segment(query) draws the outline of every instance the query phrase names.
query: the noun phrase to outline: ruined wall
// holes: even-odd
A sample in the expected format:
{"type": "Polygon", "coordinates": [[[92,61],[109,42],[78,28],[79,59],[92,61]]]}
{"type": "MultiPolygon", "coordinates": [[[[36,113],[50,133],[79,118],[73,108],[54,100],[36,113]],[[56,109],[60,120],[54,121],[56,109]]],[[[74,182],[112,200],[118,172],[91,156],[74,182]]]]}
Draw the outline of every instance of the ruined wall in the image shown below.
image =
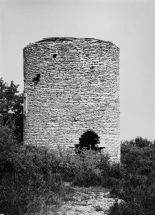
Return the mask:
{"type": "Polygon", "coordinates": [[[79,139],[83,133],[89,129],[93,130],[100,138],[100,145],[105,147],[113,161],[120,161],[120,124],[119,119],[120,115],[119,108],[119,48],[111,42],[102,41],[97,39],[63,38],[48,38],[41,41],[29,45],[24,48],[24,74],[25,106],[27,109],[25,113],[24,130],[24,143],[32,143],[40,145],[48,145],[56,149],[58,144],[65,147],[73,147],[79,143],[79,139]]]}

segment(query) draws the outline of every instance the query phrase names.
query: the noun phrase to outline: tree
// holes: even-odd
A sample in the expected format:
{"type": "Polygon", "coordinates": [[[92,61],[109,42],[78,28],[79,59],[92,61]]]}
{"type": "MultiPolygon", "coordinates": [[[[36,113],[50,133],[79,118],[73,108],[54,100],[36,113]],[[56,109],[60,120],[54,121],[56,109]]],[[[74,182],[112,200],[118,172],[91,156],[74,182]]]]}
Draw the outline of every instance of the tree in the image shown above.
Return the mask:
{"type": "Polygon", "coordinates": [[[23,94],[19,94],[19,92],[17,89],[19,85],[15,85],[13,81],[11,81],[10,85],[4,82],[2,78],[0,78],[0,113],[1,123],[4,127],[6,125],[12,129],[17,138],[19,142],[22,142],[23,140],[23,94]]]}

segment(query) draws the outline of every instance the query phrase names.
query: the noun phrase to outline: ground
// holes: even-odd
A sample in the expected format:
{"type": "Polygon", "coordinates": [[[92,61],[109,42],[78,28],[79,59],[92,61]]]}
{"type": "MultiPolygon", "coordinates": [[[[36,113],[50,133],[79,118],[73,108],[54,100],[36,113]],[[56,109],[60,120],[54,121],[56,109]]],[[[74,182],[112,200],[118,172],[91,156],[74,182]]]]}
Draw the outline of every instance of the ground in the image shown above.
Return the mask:
{"type": "Polygon", "coordinates": [[[104,215],[108,214],[108,209],[113,205],[115,201],[121,202],[121,200],[120,199],[112,198],[108,189],[101,187],[91,187],[87,188],[83,187],[73,186],[69,182],[65,182],[65,186],[69,188],[67,189],[72,189],[73,193],[72,191],[67,197],[66,195],[66,199],[57,213],[57,215],[104,215]]]}

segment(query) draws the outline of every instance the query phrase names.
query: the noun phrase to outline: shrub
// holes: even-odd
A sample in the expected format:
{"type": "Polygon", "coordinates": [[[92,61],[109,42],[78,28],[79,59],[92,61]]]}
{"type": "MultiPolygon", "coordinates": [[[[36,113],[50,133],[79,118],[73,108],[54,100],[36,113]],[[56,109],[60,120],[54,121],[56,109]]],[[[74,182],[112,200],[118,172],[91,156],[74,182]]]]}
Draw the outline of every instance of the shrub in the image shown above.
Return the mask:
{"type": "Polygon", "coordinates": [[[109,162],[109,157],[106,156],[102,154],[96,152],[92,150],[83,149],[80,154],[77,154],[72,161],[72,165],[74,166],[74,175],[73,184],[81,186],[92,186],[101,185],[102,181],[106,180],[108,169],[110,165],[109,162]]]}
{"type": "Polygon", "coordinates": [[[113,185],[111,193],[125,200],[126,204],[119,204],[121,205],[115,204],[110,210],[109,215],[117,214],[121,215],[122,214],[129,215],[127,214],[153,215],[155,210],[155,204],[154,206],[155,198],[155,145],[145,139],[140,138],[136,138],[135,141],[129,141],[131,142],[126,141],[126,142],[122,144],[122,165],[120,170],[121,176],[118,182],[117,186],[113,185]]]}
{"type": "Polygon", "coordinates": [[[61,194],[63,191],[62,183],[62,179],[60,174],[53,171],[53,164],[55,164],[53,154],[49,152],[46,148],[42,147],[28,146],[19,146],[13,134],[9,128],[5,127],[0,127],[0,145],[1,149],[0,154],[0,173],[1,171],[0,180],[0,213],[4,213],[5,215],[14,214],[23,214],[29,211],[40,210],[40,199],[44,199],[45,203],[56,204],[56,201],[60,199],[61,194]]]}
{"type": "Polygon", "coordinates": [[[120,203],[119,205],[117,201],[110,209],[108,214],[111,215],[145,215],[142,210],[140,206],[141,205],[139,205],[135,202],[129,204],[125,203],[120,203]]]}
{"type": "Polygon", "coordinates": [[[67,181],[71,181],[73,179],[74,175],[74,170],[75,168],[73,162],[75,154],[74,154],[72,150],[68,149],[64,149],[60,147],[58,147],[59,153],[59,157],[57,157],[58,162],[57,169],[62,176],[63,178],[63,180],[67,181]]]}

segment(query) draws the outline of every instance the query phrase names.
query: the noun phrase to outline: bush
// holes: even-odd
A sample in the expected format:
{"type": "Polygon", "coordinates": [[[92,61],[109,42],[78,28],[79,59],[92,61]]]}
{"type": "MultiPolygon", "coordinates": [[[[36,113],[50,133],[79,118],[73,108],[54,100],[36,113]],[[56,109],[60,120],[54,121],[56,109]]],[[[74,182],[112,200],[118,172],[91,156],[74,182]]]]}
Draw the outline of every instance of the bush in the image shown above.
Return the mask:
{"type": "Polygon", "coordinates": [[[107,175],[108,169],[110,165],[109,161],[109,157],[105,155],[98,153],[92,150],[83,149],[80,154],[77,154],[72,161],[72,163],[74,171],[74,176],[73,183],[74,185],[85,186],[92,186],[101,185],[101,184],[105,179],[107,182],[107,175]]]}
{"type": "Polygon", "coordinates": [[[116,202],[110,209],[108,214],[111,215],[145,215],[142,210],[140,206],[141,205],[139,205],[135,202],[129,204],[123,203],[118,204],[118,202],[116,202]]]}
{"type": "Polygon", "coordinates": [[[9,128],[5,127],[0,127],[0,145],[1,149],[0,154],[0,173],[1,171],[0,180],[0,213],[4,213],[5,215],[14,214],[23,214],[29,211],[34,212],[35,210],[39,211],[40,209],[39,205],[41,205],[41,199],[44,199],[45,203],[56,204],[57,199],[59,201],[62,191],[63,193],[62,180],[61,175],[54,170],[55,166],[56,166],[55,161],[57,161],[52,153],[50,153],[47,149],[43,147],[27,146],[19,146],[12,132],[9,128]]]}
{"type": "Polygon", "coordinates": [[[136,138],[135,141],[127,141],[122,144],[121,152],[122,160],[122,165],[120,169],[120,176],[117,184],[113,184],[112,191],[111,189],[111,194],[115,195],[125,200],[126,204],[119,204],[121,205],[115,204],[110,210],[109,215],[117,214],[119,215],[123,214],[128,215],[128,214],[153,215],[155,210],[155,204],[154,206],[155,198],[155,145],[149,141],[145,139],[140,138],[136,138]]]}
{"type": "Polygon", "coordinates": [[[61,174],[64,181],[72,181],[73,178],[75,173],[74,172],[75,167],[74,166],[73,162],[75,154],[73,154],[73,151],[69,149],[65,150],[63,148],[59,147],[58,146],[59,156],[54,160],[57,160],[57,168],[56,168],[59,173],[61,174]]]}

